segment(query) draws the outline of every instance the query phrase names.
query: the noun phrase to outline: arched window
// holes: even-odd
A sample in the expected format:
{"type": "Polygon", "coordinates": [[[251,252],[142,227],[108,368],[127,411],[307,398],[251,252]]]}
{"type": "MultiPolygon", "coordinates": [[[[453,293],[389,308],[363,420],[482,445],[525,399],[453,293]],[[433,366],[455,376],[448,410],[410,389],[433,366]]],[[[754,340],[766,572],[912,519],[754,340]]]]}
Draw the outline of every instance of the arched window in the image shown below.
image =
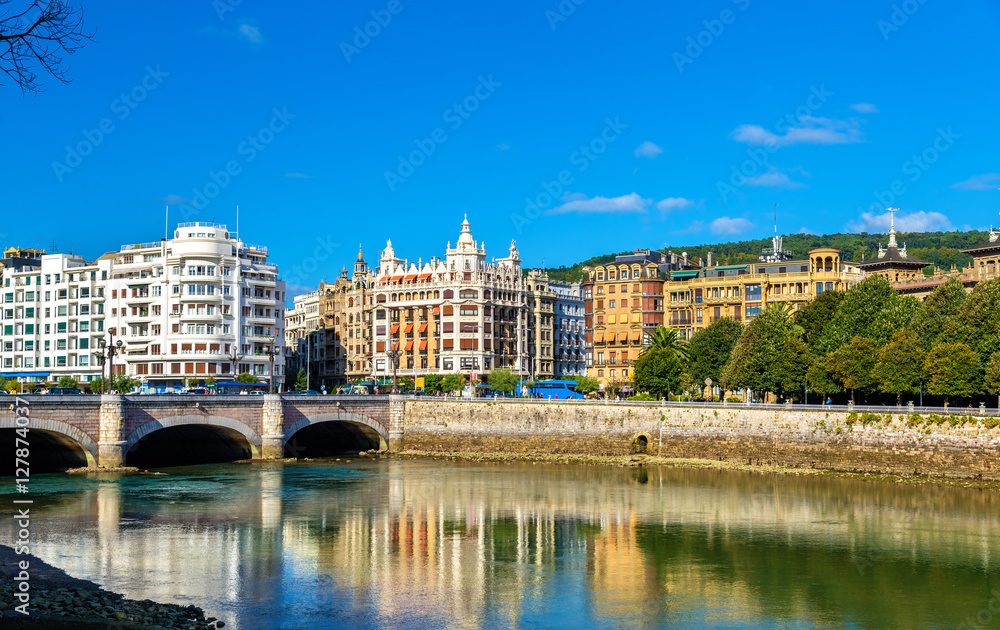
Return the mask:
{"type": "Polygon", "coordinates": [[[443,296],[444,299],[453,299],[454,297],[454,291],[449,289],[450,290],[445,290],[443,296]]]}

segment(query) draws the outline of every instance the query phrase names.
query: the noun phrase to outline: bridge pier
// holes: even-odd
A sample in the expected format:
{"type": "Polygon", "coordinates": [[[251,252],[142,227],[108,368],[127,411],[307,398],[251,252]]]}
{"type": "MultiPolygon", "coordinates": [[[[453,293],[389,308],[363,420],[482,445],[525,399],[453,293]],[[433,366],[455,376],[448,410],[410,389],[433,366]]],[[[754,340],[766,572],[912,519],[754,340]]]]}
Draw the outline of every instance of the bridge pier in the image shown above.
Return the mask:
{"type": "Polygon", "coordinates": [[[99,413],[98,467],[105,468],[114,468],[124,466],[124,457],[125,437],[123,433],[124,425],[124,397],[117,395],[110,395],[106,394],[101,396],[101,403],[99,413]]]}
{"type": "Polygon", "coordinates": [[[397,452],[403,450],[404,446],[404,435],[405,419],[404,421],[405,401],[404,396],[400,395],[389,395],[389,437],[387,445],[389,452],[397,452]]]}
{"type": "Polygon", "coordinates": [[[284,419],[283,404],[280,395],[273,395],[269,394],[264,396],[263,413],[263,433],[261,437],[261,459],[281,459],[284,455],[284,419]]]}

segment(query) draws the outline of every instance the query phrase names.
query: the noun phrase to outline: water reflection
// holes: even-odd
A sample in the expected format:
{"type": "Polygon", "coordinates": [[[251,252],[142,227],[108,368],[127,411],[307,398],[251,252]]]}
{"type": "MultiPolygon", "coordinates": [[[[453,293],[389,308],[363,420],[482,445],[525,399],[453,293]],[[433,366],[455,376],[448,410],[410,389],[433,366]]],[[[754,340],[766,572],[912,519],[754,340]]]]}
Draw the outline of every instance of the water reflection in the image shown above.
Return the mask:
{"type": "MultiPolygon", "coordinates": [[[[708,470],[587,468],[578,466],[490,465],[412,461],[362,462],[300,465],[222,466],[172,470],[170,477],[78,478],[55,476],[35,480],[33,533],[39,555],[57,566],[133,597],[196,604],[238,628],[358,627],[455,628],[560,627],[719,628],[954,628],[985,609],[997,587],[999,495],[990,491],[708,470]]],[[[0,528],[12,536],[9,518],[0,528]]]]}

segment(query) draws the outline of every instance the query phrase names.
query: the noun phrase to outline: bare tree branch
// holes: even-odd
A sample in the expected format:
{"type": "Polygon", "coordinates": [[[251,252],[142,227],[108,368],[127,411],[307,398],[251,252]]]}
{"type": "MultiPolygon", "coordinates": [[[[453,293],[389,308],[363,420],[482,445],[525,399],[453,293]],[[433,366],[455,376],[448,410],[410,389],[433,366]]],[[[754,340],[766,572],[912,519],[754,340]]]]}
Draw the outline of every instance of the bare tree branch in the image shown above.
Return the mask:
{"type": "Polygon", "coordinates": [[[0,71],[4,74],[25,93],[37,93],[43,90],[36,71],[37,66],[64,84],[71,82],[67,77],[68,66],[63,65],[64,55],[72,54],[93,40],[94,32],[84,31],[82,9],[73,7],[64,0],[32,0],[19,13],[9,7],[13,2],[22,0],[0,0],[0,71]]]}

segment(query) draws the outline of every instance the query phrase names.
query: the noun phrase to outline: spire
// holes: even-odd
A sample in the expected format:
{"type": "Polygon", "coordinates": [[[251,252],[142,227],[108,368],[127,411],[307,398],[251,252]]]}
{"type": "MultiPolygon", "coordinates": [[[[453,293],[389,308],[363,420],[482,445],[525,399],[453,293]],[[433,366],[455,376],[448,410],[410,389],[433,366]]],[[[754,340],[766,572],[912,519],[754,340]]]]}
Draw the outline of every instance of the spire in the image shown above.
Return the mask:
{"type": "Polygon", "coordinates": [[[465,214],[461,227],[461,232],[455,248],[460,248],[464,245],[468,245],[475,249],[475,242],[472,236],[469,222],[465,214]]]}
{"type": "Polygon", "coordinates": [[[891,223],[890,227],[889,236],[888,248],[897,248],[896,235],[894,224],[894,214],[900,210],[897,208],[888,208],[891,223]]]}
{"type": "Polygon", "coordinates": [[[363,262],[362,246],[359,243],[359,248],[357,260],[359,262],[363,262]]]}

